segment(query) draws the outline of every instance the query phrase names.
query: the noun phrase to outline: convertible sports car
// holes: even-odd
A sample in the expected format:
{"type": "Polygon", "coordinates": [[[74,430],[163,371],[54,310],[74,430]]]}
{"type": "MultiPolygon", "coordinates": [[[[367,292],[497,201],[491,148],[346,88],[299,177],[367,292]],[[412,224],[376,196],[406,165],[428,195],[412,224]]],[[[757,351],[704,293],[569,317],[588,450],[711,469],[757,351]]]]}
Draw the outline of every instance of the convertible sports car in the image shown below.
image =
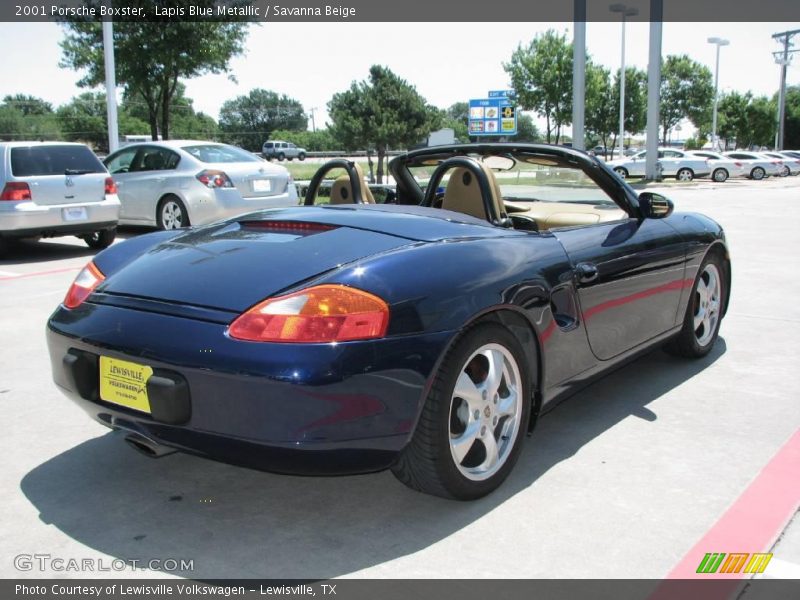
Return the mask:
{"type": "Polygon", "coordinates": [[[125,432],[129,444],[155,457],[176,450],[270,471],[306,474],[360,473],[390,468],[408,487],[457,500],[482,497],[501,484],[515,464],[524,439],[544,409],[627,360],[662,344],[684,357],[704,357],[714,345],[730,294],[731,268],[723,231],[715,222],[699,214],[673,214],[672,202],[652,192],[638,194],[597,159],[568,148],[542,145],[478,144],[420,149],[395,158],[389,168],[397,184],[396,204],[375,204],[355,164],[340,160],[325,164],[310,184],[305,206],[265,210],[192,229],[157,232],[126,240],[96,255],[77,278],[48,322],[47,335],[55,384],[98,421],[125,432]],[[316,194],[332,172],[340,172],[323,204],[316,194]]]}

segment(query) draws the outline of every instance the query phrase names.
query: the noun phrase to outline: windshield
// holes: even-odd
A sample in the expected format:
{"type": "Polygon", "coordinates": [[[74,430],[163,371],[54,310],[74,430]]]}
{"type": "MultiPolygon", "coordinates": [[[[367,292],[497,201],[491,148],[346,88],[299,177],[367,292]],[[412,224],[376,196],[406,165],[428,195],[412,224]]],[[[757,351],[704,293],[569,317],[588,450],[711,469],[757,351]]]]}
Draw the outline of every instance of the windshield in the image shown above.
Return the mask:
{"type": "MultiPolygon", "coordinates": [[[[560,166],[559,163],[546,157],[528,157],[515,155],[516,164],[511,169],[493,172],[504,200],[524,202],[551,202],[616,205],[601,187],[577,167],[560,166]]],[[[437,165],[409,167],[410,171],[419,185],[424,189],[437,165]]],[[[446,189],[449,178],[449,172],[444,177],[439,186],[442,193],[446,189]]]]}
{"type": "Polygon", "coordinates": [[[10,152],[11,166],[12,173],[17,177],[32,176],[61,175],[74,175],[90,173],[105,173],[106,169],[95,155],[88,147],[80,145],[48,145],[21,147],[13,147],[10,152]]]}
{"type": "Polygon", "coordinates": [[[202,144],[204,145],[184,146],[182,149],[200,161],[206,163],[225,163],[248,162],[261,162],[261,159],[249,152],[237,147],[221,144],[202,144]]]}

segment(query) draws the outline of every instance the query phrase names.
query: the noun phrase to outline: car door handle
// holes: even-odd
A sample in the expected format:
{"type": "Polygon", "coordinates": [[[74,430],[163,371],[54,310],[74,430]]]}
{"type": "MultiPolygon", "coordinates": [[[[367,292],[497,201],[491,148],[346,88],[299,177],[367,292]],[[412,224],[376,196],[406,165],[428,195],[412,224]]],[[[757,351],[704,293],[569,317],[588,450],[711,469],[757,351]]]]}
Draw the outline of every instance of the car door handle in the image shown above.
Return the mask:
{"type": "Polygon", "coordinates": [[[596,265],[589,263],[583,262],[577,264],[574,270],[579,282],[584,283],[588,283],[597,279],[599,273],[596,265]]]}

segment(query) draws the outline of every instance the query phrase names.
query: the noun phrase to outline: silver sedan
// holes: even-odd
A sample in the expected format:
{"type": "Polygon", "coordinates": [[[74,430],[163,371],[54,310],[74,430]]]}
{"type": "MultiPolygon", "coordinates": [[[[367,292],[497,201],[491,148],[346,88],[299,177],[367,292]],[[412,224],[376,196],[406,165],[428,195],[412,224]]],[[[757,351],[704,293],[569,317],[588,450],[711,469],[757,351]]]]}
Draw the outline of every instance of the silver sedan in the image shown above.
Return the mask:
{"type": "Polygon", "coordinates": [[[199,225],[265,208],[292,206],[298,203],[296,188],[293,179],[286,168],[268,162],[238,147],[205,141],[175,141],[137,143],[126,146],[107,157],[105,163],[117,186],[121,207],[119,220],[121,224],[154,225],[162,229],[174,229],[191,225],[199,225]]]}

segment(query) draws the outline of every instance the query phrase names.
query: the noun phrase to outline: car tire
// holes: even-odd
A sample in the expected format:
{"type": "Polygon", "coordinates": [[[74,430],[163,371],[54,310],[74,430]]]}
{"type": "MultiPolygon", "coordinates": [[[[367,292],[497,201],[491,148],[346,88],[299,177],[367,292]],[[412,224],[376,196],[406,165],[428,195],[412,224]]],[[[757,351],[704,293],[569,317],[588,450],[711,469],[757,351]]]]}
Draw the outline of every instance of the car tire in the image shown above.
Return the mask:
{"type": "Polygon", "coordinates": [[[106,248],[112,244],[115,239],[117,231],[116,227],[109,229],[99,230],[83,237],[85,242],[89,248],[100,250],[106,248]]]}
{"type": "Polygon", "coordinates": [[[751,179],[758,180],[762,180],[766,174],[765,170],[761,167],[756,167],[752,169],[752,170],[750,175],[751,179]]]}
{"type": "Polygon", "coordinates": [[[437,372],[411,440],[392,467],[393,474],[409,488],[450,499],[471,500],[485,496],[497,488],[507,477],[519,456],[528,422],[531,402],[531,380],[522,345],[509,330],[495,323],[484,323],[469,329],[448,352],[437,372]]]}
{"type": "Polygon", "coordinates": [[[781,172],[780,176],[783,177],[788,177],[790,174],[790,169],[788,166],[784,166],[783,170],[781,172]]]}
{"type": "Polygon", "coordinates": [[[694,173],[691,169],[687,168],[682,168],[677,171],[676,176],[677,181],[692,181],[694,178],[694,173]]]}
{"type": "Polygon", "coordinates": [[[301,153],[303,152],[299,153],[297,158],[298,158],[299,161],[304,161],[306,157],[305,153],[301,153]]]}
{"type": "Polygon", "coordinates": [[[276,155],[278,156],[277,157],[278,161],[282,161],[281,162],[285,160],[285,155],[284,153],[280,153],[276,155]]]}
{"type": "Polygon", "coordinates": [[[717,340],[720,326],[725,311],[726,289],[725,266],[719,252],[711,251],[701,265],[690,295],[682,329],[679,334],[668,343],[666,350],[671,354],[688,358],[701,358],[709,353],[717,340]]]}
{"type": "Polygon", "coordinates": [[[726,169],[722,168],[717,168],[719,169],[714,170],[712,176],[713,181],[720,183],[724,182],[728,179],[729,175],[726,169]]]}
{"type": "Polygon", "coordinates": [[[156,213],[156,219],[158,228],[162,230],[169,230],[182,228],[190,225],[188,213],[183,203],[177,196],[171,195],[167,195],[161,199],[158,205],[156,213]]]}
{"type": "Polygon", "coordinates": [[[626,169],[622,167],[617,167],[613,169],[616,174],[622,179],[627,179],[628,175],[629,175],[627,169],[626,169]]]}

